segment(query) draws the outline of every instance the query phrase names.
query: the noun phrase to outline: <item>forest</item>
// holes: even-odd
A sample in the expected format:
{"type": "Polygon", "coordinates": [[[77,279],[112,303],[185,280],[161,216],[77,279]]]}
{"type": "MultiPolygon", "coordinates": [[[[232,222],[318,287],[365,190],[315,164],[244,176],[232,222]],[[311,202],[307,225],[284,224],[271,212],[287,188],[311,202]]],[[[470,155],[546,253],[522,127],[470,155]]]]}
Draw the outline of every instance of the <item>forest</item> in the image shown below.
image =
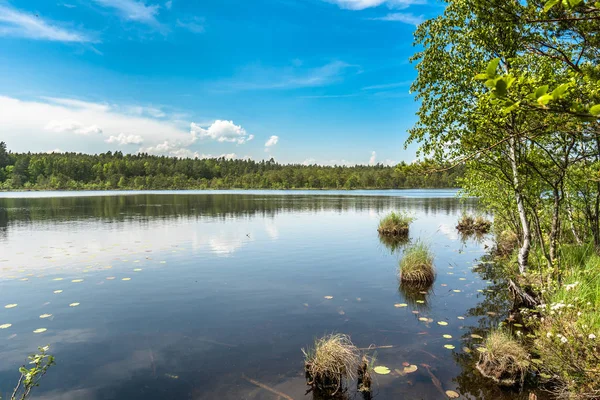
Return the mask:
{"type": "Polygon", "coordinates": [[[168,189],[381,189],[416,188],[455,188],[463,172],[462,168],[447,169],[444,164],[426,161],[409,164],[403,162],[395,167],[381,165],[329,166],[295,164],[287,165],[277,163],[273,159],[258,161],[242,159],[184,159],[144,154],[124,154],[118,151],[99,154],[65,153],[15,153],[8,151],[5,143],[0,141],[0,190],[61,190],[168,189]]]}

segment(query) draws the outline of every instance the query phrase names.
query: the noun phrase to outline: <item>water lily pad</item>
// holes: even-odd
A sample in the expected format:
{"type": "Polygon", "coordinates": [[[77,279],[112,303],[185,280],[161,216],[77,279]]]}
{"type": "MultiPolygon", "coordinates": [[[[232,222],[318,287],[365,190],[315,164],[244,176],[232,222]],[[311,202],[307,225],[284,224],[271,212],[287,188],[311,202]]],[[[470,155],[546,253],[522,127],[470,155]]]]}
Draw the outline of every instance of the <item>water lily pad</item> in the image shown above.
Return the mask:
{"type": "Polygon", "coordinates": [[[428,318],[424,317],[420,317],[419,320],[420,321],[424,322],[428,322],[428,318]]]}
{"type": "Polygon", "coordinates": [[[52,292],[55,294],[59,294],[63,292],[63,290],[56,290],[52,292]]]}
{"type": "Polygon", "coordinates": [[[447,339],[452,339],[452,336],[448,334],[444,334],[443,337],[447,339]]]}
{"type": "Polygon", "coordinates": [[[449,350],[455,349],[455,346],[450,344],[447,344],[443,346],[447,349],[451,349],[449,350]]]}
{"type": "Polygon", "coordinates": [[[44,314],[40,315],[40,318],[44,319],[47,318],[51,317],[53,315],[51,314],[44,314]]]}
{"type": "Polygon", "coordinates": [[[325,299],[329,300],[333,299],[333,296],[324,296],[325,299]]]}
{"type": "Polygon", "coordinates": [[[454,289],[453,292],[458,293],[460,293],[462,291],[458,289],[454,289]]]}
{"type": "Polygon", "coordinates": [[[448,390],[445,392],[449,399],[450,398],[457,398],[461,396],[456,392],[451,390],[450,390],[448,390]]]}
{"type": "Polygon", "coordinates": [[[410,366],[405,366],[403,370],[404,374],[408,374],[417,371],[418,367],[415,365],[408,365],[410,366]]]}
{"type": "Polygon", "coordinates": [[[59,277],[55,278],[54,277],[53,281],[61,281],[65,278],[59,277]]]}
{"type": "Polygon", "coordinates": [[[373,368],[374,372],[378,374],[385,375],[389,374],[391,372],[389,368],[384,366],[378,366],[373,368]]]}
{"type": "Polygon", "coordinates": [[[0,329],[6,329],[12,326],[12,324],[8,323],[6,324],[4,324],[0,325],[0,329]]]}
{"type": "Polygon", "coordinates": [[[10,309],[15,307],[19,304],[7,304],[9,305],[5,305],[6,310],[7,309],[10,309]]]}
{"type": "Polygon", "coordinates": [[[409,306],[405,303],[398,303],[393,305],[395,306],[393,307],[400,308],[406,307],[409,306]]]}
{"type": "Polygon", "coordinates": [[[82,279],[75,279],[70,282],[76,283],[79,283],[85,281],[82,279]]]}
{"type": "Polygon", "coordinates": [[[416,303],[423,304],[426,302],[423,300],[416,300],[416,303]]]}
{"type": "Polygon", "coordinates": [[[466,318],[462,316],[457,316],[457,319],[462,320],[464,320],[466,318]]]}
{"type": "Polygon", "coordinates": [[[141,268],[137,268],[132,270],[135,272],[139,272],[143,270],[141,268]]]}
{"type": "Polygon", "coordinates": [[[76,307],[80,305],[80,303],[72,303],[68,305],[71,307],[76,307]]]}
{"type": "Polygon", "coordinates": [[[459,279],[459,280],[464,281],[467,279],[463,277],[462,277],[460,278],[459,279]]]}
{"type": "Polygon", "coordinates": [[[39,333],[42,333],[48,330],[46,329],[48,328],[40,328],[36,329],[32,332],[37,334],[39,333]]]}
{"type": "Polygon", "coordinates": [[[105,279],[107,280],[112,280],[117,279],[113,276],[110,276],[105,279]]]}
{"type": "Polygon", "coordinates": [[[442,326],[446,326],[449,324],[445,321],[438,321],[437,324],[442,326]]]}
{"type": "Polygon", "coordinates": [[[471,338],[478,339],[483,339],[483,337],[477,334],[471,334],[471,336],[470,334],[471,338]]]}
{"type": "Polygon", "coordinates": [[[122,278],[122,281],[129,281],[132,279],[128,277],[125,278],[122,278]]]}

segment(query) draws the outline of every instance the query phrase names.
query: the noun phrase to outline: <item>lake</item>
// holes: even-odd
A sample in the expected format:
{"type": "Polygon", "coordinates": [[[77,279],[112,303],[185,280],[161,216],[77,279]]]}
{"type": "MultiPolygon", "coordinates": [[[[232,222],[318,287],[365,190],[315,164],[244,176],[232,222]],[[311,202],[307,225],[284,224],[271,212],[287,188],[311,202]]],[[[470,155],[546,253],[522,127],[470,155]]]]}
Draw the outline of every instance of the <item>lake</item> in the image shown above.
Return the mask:
{"type": "Polygon", "coordinates": [[[278,399],[272,389],[295,399],[307,399],[301,349],[310,346],[316,337],[335,332],[348,334],[359,348],[378,347],[376,364],[391,368],[392,374],[376,376],[376,399],[445,399],[445,390],[455,390],[465,398],[494,399],[518,399],[517,393],[503,392],[485,382],[471,367],[477,358],[478,335],[504,318],[504,299],[496,295],[500,286],[478,262],[486,253],[486,240],[460,237],[454,228],[461,212],[477,208],[475,199],[457,199],[453,190],[343,191],[122,192],[66,193],[54,192],[0,193],[0,325],[12,324],[0,332],[0,389],[5,398],[19,378],[18,368],[38,346],[49,344],[57,360],[34,393],[34,399],[278,399]],[[392,210],[405,210],[416,218],[410,229],[410,241],[423,240],[435,251],[436,281],[427,294],[409,292],[398,284],[398,263],[404,246],[381,242],[376,230],[380,217],[392,210]],[[402,375],[403,363],[418,365],[418,371],[402,375]]]}

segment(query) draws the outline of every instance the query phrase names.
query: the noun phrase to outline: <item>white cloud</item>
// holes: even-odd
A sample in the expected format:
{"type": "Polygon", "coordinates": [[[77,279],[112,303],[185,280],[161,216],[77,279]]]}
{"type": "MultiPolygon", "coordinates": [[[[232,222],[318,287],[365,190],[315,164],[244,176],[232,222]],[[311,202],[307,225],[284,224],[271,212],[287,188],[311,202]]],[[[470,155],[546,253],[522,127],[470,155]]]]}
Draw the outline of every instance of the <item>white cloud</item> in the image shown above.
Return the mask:
{"type": "Polygon", "coordinates": [[[218,82],[215,87],[216,91],[231,90],[278,90],[308,87],[318,87],[325,86],[338,81],[350,70],[359,71],[359,66],[350,64],[340,61],[335,61],[318,67],[310,68],[304,68],[302,64],[294,62],[292,66],[283,68],[267,68],[257,65],[246,66],[240,73],[238,77],[231,80],[218,82]]]}
{"type": "Polygon", "coordinates": [[[110,136],[107,140],[106,138],[106,143],[116,143],[120,145],[136,144],[140,144],[143,143],[143,139],[140,135],[136,135],[132,134],[127,135],[123,133],[121,133],[117,136],[110,136]]]}
{"type": "Polygon", "coordinates": [[[176,22],[178,26],[188,30],[193,33],[202,33],[205,31],[204,24],[204,19],[199,17],[193,17],[183,20],[179,19],[178,18],[176,22]]]}
{"type": "Polygon", "coordinates": [[[372,151],[371,156],[369,160],[369,165],[374,165],[376,164],[376,160],[377,156],[375,151],[372,151]]]}
{"type": "Polygon", "coordinates": [[[0,36],[8,36],[21,37],[38,40],[43,40],[63,42],[95,42],[90,37],[83,33],[59,27],[45,20],[37,15],[23,12],[8,6],[4,6],[0,4],[0,36]]]}
{"type": "Polygon", "coordinates": [[[167,10],[170,10],[172,7],[172,1],[170,0],[166,2],[165,3],[164,5],[167,10]]]}
{"type": "Polygon", "coordinates": [[[192,122],[190,126],[190,132],[194,140],[207,138],[221,142],[234,142],[240,144],[242,144],[253,139],[255,135],[248,135],[245,129],[238,125],[234,125],[233,121],[217,120],[206,129],[197,124],[192,122]]]}
{"type": "Polygon", "coordinates": [[[156,16],[158,15],[160,6],[156,5],[146,5],[144,1],[128,0],[92,0],[103,7],[112,8],[118,11],[122,18],[150,25],[159,25],[156,16]]]}
{"type": "Polygon", "coordinates": [[[279,137],[274,135],[272,136],[271,136],[265,144],[266,150],[271,147],[276,145],[278,143],[279,137]]]}
{"type": "Polygon", "coordinates": [[[326,0],[326,1],[334,3],[338,5],[342,8],[354,10],[361,10],[374,7],[385,5],[391,8],[402,9],[407,8],[412,5],[426,4],[426,0],[326,0]]]}
{"type": "Polygon", "coordinates": [[[62,150],[58,148],[55,149],[46,151],[47,154],[58,153],[62,153],[62,150]]]}
{"type": "Polygon", "coordinates": [[[141,136],[146,146],[155,146],[166,141],[179,144],[179,147],[187,148],[192,145],[193,139],[183,123],[179,121],[152,118],[145,115],[138,115],[128,112],[126,107],[110,104],[103,104],[65,98],[46,98],[30,101],[26,101],[0,95],[0,137],[15,151],[44,151],[55,148],[59,144],[64,151],[93,152],[106,151],[110,148],[105,141],[112,136],[118,137],[123,133],[141,136]]]}
{"type": "Polygon", "coordinates": [[[373,18],[373,20],[390,21],[395,21],[405,23],[411,25],[417,26],[425,20],[423,15],[416,16],[411,13],[391,13],[383,17],[377,18],[373,18]]]}
{"type": "Polygon", "coordinates": [[[307,165],[312,165],[316,164],[316,160],[312,158],[308,159],[307,159],[302,162],[302,165],[309,166],[307,165]]]}
{"type": "Polygon", "coordinates": [[[95,135],[102,134],[102,129],[96,125],[85,125],[77,121],[73,120],[52,120],[46,124],[44,128],[45,130],[50,131],[57,133],[63,133],[67,132],[76,134],[81,135],[95,135]]]}

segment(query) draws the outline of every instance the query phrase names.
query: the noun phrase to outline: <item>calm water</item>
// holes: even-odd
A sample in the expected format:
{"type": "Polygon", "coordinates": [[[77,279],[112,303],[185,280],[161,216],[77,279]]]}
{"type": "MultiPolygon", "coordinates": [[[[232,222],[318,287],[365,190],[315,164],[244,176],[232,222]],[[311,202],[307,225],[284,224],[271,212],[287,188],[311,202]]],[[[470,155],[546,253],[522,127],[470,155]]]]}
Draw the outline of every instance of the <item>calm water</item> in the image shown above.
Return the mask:
{"type": "Polygon", "coordinates": [[[451,191],[306,192],[245,192],[217,192],[99,193],[83,197],[59,193],[0,193],[0,324],[13,324],[0,332],[0,390],[4,395],[18,379],[18,367],[38,345],[50,344],[57,361],[34,394],[35,399],[275,399],[279,397],[247,380],[258,381],[295,399],[306,399],[301,348],[310,345],[315,337],[332,332],[348,333],[358,347],[386,346],[377,350],[377,364],[401,370],[405,361],[420,368],[410,375],[378,375],[375,391],[378,399],[444,399],[444,390],[456,390],[466,398],[492,399],[517,397],[516,393],[502,393],[485,383],[470,367],[477,354],[463,351],[478,344],[471,334],[482,334],[488,326],[501,320],[502,301],[493,295],[499,286],[474,269],[485,252],[485,241],[460,240],[453,226],[463,210],[475,207],[474,200],[457,200],[451,191]],[[429,242],[436,254],[437,280],[428,295],[408,293],[399,288],[397,266],[403,250],[381,242],[376,231],[379,218],[390,210],[405,210],[416,216],[409,237],[429,242]],[[432,375],[440,381],[441,386],[432,384],[432,375]],[[397,303],[408,303],[408,307],[396,308],[397,303]],[[42,333],[32,333],[39,328],[48,329],[42,333]]]}

